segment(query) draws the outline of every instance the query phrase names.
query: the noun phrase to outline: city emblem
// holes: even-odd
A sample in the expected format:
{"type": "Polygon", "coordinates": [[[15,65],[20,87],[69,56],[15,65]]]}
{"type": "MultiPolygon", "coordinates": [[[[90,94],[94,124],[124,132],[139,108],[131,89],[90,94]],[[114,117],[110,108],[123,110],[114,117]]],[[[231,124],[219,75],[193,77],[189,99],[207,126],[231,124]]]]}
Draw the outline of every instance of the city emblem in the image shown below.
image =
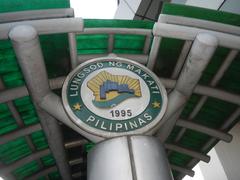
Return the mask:
{"type": "Polygon", "coordinates": [[[130,60],[118,58],[101,58],[99,59],[94,59],[82,64],[72,71],[67,77],[64,83],[62,93],[63,104],[66,111],[71,120],[82,130],[95,136],[106,138],[109,138],[122,135],[139,134],[150,134],[154,132],[160,124],[167,105],[167,98],[165,89],[157,77],[149,70],[144,66],[130,60]]]}

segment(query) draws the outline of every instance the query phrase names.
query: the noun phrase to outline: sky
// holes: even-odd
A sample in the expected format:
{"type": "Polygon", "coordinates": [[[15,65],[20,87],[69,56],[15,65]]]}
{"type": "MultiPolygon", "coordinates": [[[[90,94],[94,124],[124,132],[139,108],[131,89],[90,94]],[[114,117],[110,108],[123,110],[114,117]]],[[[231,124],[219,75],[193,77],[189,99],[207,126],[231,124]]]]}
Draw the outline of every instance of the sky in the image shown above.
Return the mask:
{"type": "Polygon", "coordinates": [[[71,6],[72,7],[74,8],[75,16],[76,17],[81,17],[85,19],[113,19],[117,8],[117,0],[70,0],[71,6]]]}

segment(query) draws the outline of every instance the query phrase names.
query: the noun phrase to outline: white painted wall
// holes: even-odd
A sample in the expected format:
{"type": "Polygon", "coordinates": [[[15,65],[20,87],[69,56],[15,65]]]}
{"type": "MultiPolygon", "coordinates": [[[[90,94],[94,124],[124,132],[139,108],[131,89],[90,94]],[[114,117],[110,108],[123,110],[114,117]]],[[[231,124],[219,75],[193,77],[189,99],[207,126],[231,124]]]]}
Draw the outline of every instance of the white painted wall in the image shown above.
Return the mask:
{"type": "Polygon", "coordinates": [[[138,8],[141,2],[141,0],[120,0],[120,2],[117,10],[115,14],[114,19],[133,19],[138,8]]]}
{"type": "MultiPolygon", "coordinates": [[[[170,2],[180,4],[184,4],[194,6],[206,8],[213,9],[217,10],[220,6],[224,0],[173,0],[170,2]]],[[[220,11],[231,12],[231,13],[240,14],[240,0],[226,0],[220,9],[220,11]]]]}
{"type": "Polygon", "coordinates": [[[224,4],[220,10],[223,11],[229,12],[233,13],[240,14],[240,0],[227,0],[224,4]]]}
{"type": "Polygon", "coordinates": [[[215,149],[218,156],[222,164],[226,174],[229,180],[240,180],[240,123],[238,123],[229,133],[233,135],[233,139],[231,143],[220,142],[216,147],[215,149]]]}
{"type": "Polygon", "coordinates": [[[233,135],[233,139],[231,143],[220,142],[216,145],[214,149],[210,151],[209,155],[211,156],[211,159],[209,164],[203,163],[199,163],[200,167],[201,170],[205,179],[206,180],[240,180],[240,123],[238,123],[229,133],[233,135]]]}
{"type": "Polygon", "coordinates": [[[215,149],[212,149],[208,154],[211,158],[211,159],[209,163],[200,162],[199,165],[203,176],[205,180],[228,180],[224,170],[216,152],[215,149]]]}
{"type": "Polygon", "coordinates": [[[224,0],[187,0],[185,4],[188,5],[200,7],[212,9],[216,9],[214,10],[218,9],[224,0]]]}

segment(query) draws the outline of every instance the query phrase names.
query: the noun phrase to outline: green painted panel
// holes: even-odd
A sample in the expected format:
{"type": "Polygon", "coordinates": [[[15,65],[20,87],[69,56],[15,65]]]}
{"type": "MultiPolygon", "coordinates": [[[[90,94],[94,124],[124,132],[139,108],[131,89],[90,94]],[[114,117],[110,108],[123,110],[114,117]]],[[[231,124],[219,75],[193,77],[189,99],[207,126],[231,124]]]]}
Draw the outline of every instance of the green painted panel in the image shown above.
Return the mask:
{"type": "Polygon", "coordinates": [[[46,166],[46,167],[54,165],[55,163],[54,157],[50,154],[49,155],[42,157],[41,160],[44,166],[46,166]]]}
{"type": "Polygon", "coordinates": [[[53,78],[59,76],[67,75],[70,69],[69,62],[70,57],[69,55],[67,34],[54,34],[52,35],[41,35],[40,38],[41,45],[47,70],[48,76],[49,78],[53,78]]]}
{"type": "Polygon", "coordinates": [[[114,38],[114,46],[113,53],[121,53],[138,54],[142,54],[143,52],[144,44],[145,40],[145,36],[139,35],[115,35],[114,38]]]}
{"type": "Polygon", "coordinates": [[[33,143],[35,146],[37,150],[41,150],[47,148],[48,146],[46,138],[43,131],[41,130],[39,131],[37,131],[31,134],[31,138],[33,143]]]}
{"type": "Polygon", "coordinates": [[[240,94],[240,85],[239,81],[240,71],[240,54],[239,52],[237,56],[231,64],[227,71],[225,73],[223,77],[218,84],[217,87],[221,89],[225,89],[225,90],[233,93],[240,94]]]}
{"type": "Polygon", "coordinates": [[[16,177],[17,180],[22,180],[26,178],[24,177],[30,176],[32,174],[37,172],[38,170],[39,172],[39,167],[37,162],[36,161],[32,161],[32,162],[26,164],[20,167],[13,171],[13,173],[16,177]]]}
{"type": "Polygon", "coordinates": [[[167,139],[167,143],[174,143],[174,141],[178,133],[180,132],[181,128],[179,126],[175,126],[171,133],[167,139]]]}
{"type": "Polygon", "coordinates": [[[25,125],[29,125],[34,124],[39,122],[39,120],[36,113],[34,105],[33,105],[31,100],[29,96],[24,96],[26,97],[19,98],[15,100],[14,99],[14,103],[25,125]]]}
{"type": "Polygon", "coordinates": [[[16,58],[11,45],[10,41],[6,40],[0,40],[0,70],[0,74],[5,74],[3,73],[18,71],[19,69],[18,65],[16,61],[16,58]]]}
{"type": "Polygon", "coordinates": [[[201,84],[206,85],[210,84],[211,81],[222,64],[227,56],[229,52],[229,49],[221,47],[218,47],[215,52],[208,65],[206,69],[205,69],[203,74],[199,82],[201,84]]]}
{"type": "Polygon", "coordinates": [[[2,118],[10,116],[11,114],[7,105],[8,104],[2,103],[0,105],[0,118],[2,118]]]}
{"type": "MultiPolygon", "coordinates": [[[[78,53],[79,55],[84,54],[103,54],[108,52],[108,35],[100,34],[98,35],[78,35],[76,39],[77,39],[77,47],[78,53]]],[[[143,48],[145,40],[145,36],[135,35],[114,35],[114,42],[113,53],[124,53],[137,54],[135,53],[142,54],[143,52],[143,48]]]]}
{"type": "Polygon", "coordinates": [[[190,98],[185,106],[183,111],[181,115],[181,118],[186,120],[186,118],[187,120],[190,114],[193,110],[195,106],[198,102],[199,101],[201,96],[199,95],[193,94],[190,98]]]}
{"type": "Polygon", "coordinates": [[[182,40],[170,38],[162,38],[161,42],[157,59],[157,63],[154,71],[156,74],[162,77],[169,77],[171,74],[173,70],[181,51],[184,41],[182,40]]]}
{"type": "Polygon", "coordinates": [[[48,175],[50,180],[55,180],[56,179],[60,180],[61,179],[60,175],[57,171],[55,172],[49,173],[49,175],[48,175]]]}
{"type": "Polygon", "coordinates": [[[152,29],[154,22],[145,21],[131,20],[107,20],[89,19],[85,19],[84,22],[84,27],[87,28],[107,27],[124,28],[139,28],[148,29],[152,29]]]}
{"type": "Polygon", "coordinates": [[[180,173],[174,170],[172,170],[173,177],[177,177],[179,174],[180,173]]]}
{"type": "MultiPolygon", "coordinates": [[[[77,39],[77,44],[78,54],[104,54],[108,52],[108,35],[102,34],[97,34],[93,35],[78,35],[76,39],[77,39]]],[[[113,53],[123,53],[138,54],[142,54],[145,38],[144,36],[134,35],[120,35],[116,34],[115,36],[114,34],[114,42],[113,53]]],[[[131,28],[139,28],[150,29],[152,28],[154,23],[152,22],[137,21],[123,20],[90,20],[88,19],[84,21],[84,24],[86,28],[106,27],[131,28]]]]}
{"type": "Polygon", "coordinates": [[[18,71],[14,71],[16,72],[7,73],[2,76],[2,78],[6,87],[11,88],[12,88],[24,85],[24,80],[22,74],[18,71]]]}
{"type": "Polygon", "coordinates": [[[43,9],[60,8],[70,7],[69,0],[1,0],[0,5],[0,13],[3,12],[12,12],[17,11],[32,10],[43,9]]]}
{"type": "Polygon", "coordinates": [[[0,118],[0,135],[2,135],[10,132],[11,131],[15,130],[19,127],[18,126],[16,123],[15,119],[11,116],[6,116],[8,117],[0,118]]]}
{"type": "Polygon", "coordinates": [[[11,141],[5,144],[0,146],[0,161],[5,164],[9,164],[26,156],[32,153],[24,137],[21,138],[19,138],[13,141],[11,141]]]}
{"type": "Polygon", "coordinates": [[[2,40],[0,40],[0,75],[3,77],[1,77],[6,87],[7,88],[11,88],[23,85],[24,83],[23,77],[21,73],[20,74],[20,70],[16,60],[15,54],[12,48],[10,41],[2,40]]]}
{"type": "Polygon", "coordinates": [[[11,131],[12,131],[18,128],[18,127],[15,120],[12,116],[11,113],[8,108],[7,104],[3,103],[1,104],[0,105],[0,135],[2,135],[10,132],[11,131]]]}
{"type": "Polygon", "coordinates": [[[232,113],[236,110],[237,106],[238,105],[231,104],[221,100],[213,98],[208,98],[206,103],[203,106],[197,115],[194,119],[194,122],[213,128],[219,129],[221,126],[232,113]]]}
{"type": "Polygon", "coordinates": [[[107,53],[108,43],[108,35],[100,34],[96,35],[78,35],[77,38],[77,46],[78,54],[92,54],[107,53]]]}
{"type": "Polygon", "coordinates": [[[41,177],[36,180],[46,180],[46,178],[45,177],[41,177]]]}
{"type": "Polygon", "coordinates": [[[84,144],[84,151],[88,153],[95,145],[96,144],[91,142],[89,143],[84,144]]]}
{"type": "Polygon", "coordinates": [[[182,166],[182,165],[187,163],[193,158],[187,155],[176,152],[172,152],[169,158],[169,162],[175,165],[182,166]]]}
{"type": "Polygon", "coordinates": [[[188,129],[183,136],[180,141],[179,144],[184,147],[195,150],[195,151],[199,151],[203,145],[207,142],[208,139],[209,141],[210,136],[207,135],[199,132],[193,131],[188,129]]]}

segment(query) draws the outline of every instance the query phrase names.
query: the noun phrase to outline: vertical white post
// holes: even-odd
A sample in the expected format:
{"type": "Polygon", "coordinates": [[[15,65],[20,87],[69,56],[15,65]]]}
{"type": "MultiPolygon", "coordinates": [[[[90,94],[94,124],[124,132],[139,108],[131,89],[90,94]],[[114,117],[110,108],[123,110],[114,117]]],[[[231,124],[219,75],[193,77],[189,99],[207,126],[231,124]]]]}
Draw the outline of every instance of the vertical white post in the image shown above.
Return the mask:
{"type": "Polygon", "coordinates": [[[162,144],[156,138],[148,136],[125,136],[107,140],[97,145],[90,152],[88,156],[88,168],[87,166],[88,174],[88,180],[173,180],[173,178],[164,148],[162,144]]]}

